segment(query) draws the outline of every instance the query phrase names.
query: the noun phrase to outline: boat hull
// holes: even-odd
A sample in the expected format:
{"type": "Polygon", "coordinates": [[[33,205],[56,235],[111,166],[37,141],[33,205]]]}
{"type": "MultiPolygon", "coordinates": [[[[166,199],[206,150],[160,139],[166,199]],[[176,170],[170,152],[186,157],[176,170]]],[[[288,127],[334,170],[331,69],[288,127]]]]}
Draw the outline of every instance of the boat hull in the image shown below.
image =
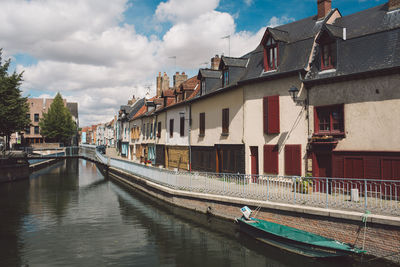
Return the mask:
{"type": "Polygon", "coordinates": [[[239,225],[241,231],[251,236],[259,241],[278,248],[300,255],[312,258],[323,258],[340,257],[347,256],[355,254],[350,251],[345,251],[329,248],[307,244],[299,241],[289,239],[269,233],[239,219],[237,221],[239,225]]]}

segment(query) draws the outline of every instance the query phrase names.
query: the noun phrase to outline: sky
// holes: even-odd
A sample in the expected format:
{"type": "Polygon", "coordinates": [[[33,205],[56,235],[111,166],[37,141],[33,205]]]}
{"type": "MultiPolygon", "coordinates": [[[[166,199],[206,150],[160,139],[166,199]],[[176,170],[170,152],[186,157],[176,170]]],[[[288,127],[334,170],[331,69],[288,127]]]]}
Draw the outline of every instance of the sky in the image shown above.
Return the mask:
{"type": "MultiPolygon", "coordinates": [[[[161,72],[166,72],[172,80],[173,73],[185,71],[190,77],[196,75],[199,68],[209,67],[211,58],[215,55],[241,56],[253,50],[259,43],[266,27],[272,27],[315,15],[317,11],[317,0],[163,0],[0,0],[0,46],[3,50],[3,60],[11,58],[12,63],[9,71],[23,72],[24,81],[21,87],[24,96],[53,98],[58,91],[69,102],[78,102],[80,126],[109,122],[117,112],[120,106],[126,104],[131,97],[144,97],[148,91],[152,97],[155,93],[156,76],[161,72]],[[222,37],[230,35],[230,42],[222,37]]],[[[332,0],[332,7],[337,9],[345,16],[387,2],[387,0],[332,0]]]]}

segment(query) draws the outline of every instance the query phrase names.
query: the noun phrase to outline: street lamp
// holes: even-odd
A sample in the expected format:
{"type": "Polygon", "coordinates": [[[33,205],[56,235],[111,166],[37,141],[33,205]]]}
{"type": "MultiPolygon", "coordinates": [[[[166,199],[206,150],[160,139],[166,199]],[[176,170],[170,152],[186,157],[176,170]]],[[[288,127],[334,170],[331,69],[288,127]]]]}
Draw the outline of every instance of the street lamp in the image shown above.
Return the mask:
{"type": "Polygon", "coordinates": [[[296,102],[298,91],[299,93],[299,89],[295,86],[291,86],[289,90],[288,91],[294,102],[296,102]]]}

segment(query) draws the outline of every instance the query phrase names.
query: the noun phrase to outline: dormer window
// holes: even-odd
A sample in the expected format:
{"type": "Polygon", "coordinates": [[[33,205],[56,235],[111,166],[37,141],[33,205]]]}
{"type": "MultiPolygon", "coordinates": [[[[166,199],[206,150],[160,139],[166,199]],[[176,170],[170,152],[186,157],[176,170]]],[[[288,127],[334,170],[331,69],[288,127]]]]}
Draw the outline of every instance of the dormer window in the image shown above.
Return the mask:
{"type": "Polygon", "coordinates": [[[336,51],[335,42],[324,42],[326,43],[321,43],[321,70],[334,69],[336,66],[336,51]]]}
{"type": "Polygon", "coordinates": [[[265,44],[264,53],[264,67],[265,71],[267,71],[276,70],[278,66],[279,62],[278,61],[278,43],[271,37],[270,36],[265,44]]]}
{"type": "Polygon", "coordinates": [[[223,87],[227,86],[229,83],[229,73],[228,69],[225,69],[223,72],[223,87]]]}
{"type": "Polygon", "coordinates": [[[201,84],[201,95],[205,94],[206,90],[206,84],[205,79],[202,79],[201,84]]]}

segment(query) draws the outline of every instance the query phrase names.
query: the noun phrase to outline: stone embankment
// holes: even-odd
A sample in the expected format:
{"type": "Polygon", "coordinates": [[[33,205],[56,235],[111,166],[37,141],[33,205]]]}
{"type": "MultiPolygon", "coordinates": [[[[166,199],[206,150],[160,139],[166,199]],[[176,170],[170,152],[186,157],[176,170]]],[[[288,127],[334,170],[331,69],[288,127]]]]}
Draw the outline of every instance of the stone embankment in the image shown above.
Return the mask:
{"type": "Polygon", "coordinates": [[[254,209],[261,207],[256,217],[314,233],[348,243],[353,244],[358,247],[364,247],[367,251],[367,259],[372,260],[379,258],[383,258],[396,263],[400,264],[400,218],[394,216],[368,215],[364,224],[363,219],[366,215],[362,213],[309,207],[271,202],[246,199],[200,193],[172,189],[136,176],[109,166],[108,171],[111,177],[126,185],[140,190],[151,196],[162,200],[170,204],[204,213],[226,219],[233,223],[235,217],[241,216],[239,208],[246,205],[254,209]]]}

